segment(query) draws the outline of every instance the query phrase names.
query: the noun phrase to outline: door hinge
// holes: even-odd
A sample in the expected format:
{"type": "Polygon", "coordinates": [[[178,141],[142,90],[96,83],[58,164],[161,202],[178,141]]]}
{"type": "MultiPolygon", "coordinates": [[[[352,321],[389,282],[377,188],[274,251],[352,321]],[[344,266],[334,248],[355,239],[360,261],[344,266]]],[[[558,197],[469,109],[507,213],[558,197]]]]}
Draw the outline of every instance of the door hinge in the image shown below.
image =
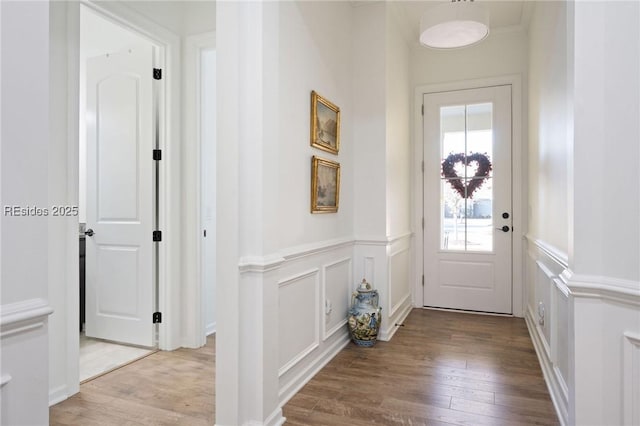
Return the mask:
{"type": "Polygon", "coordinates": [[[162,69],[157,68],[153,68],[153,78],[156,80],[161,80],[162,78],[162,69]]]}
{"type": "Polygon", "coordinates": [[[425,168],[425,164],[423,160],[421,164],[421,169],[424,174],[425,168]]]}
{"type": "Polygon", "coordinates": [[[424,103],[421,107],[421,111],[423,116],[424,116],[424,103]]]}
{"type": "Polygon", "coordinates": [[[158,231],[153,231],[153,240],[154,242],[158,242],[162,241],[162,231],[156,230],[158,231]]]}
{"type": "Polygon", "coordinates": [[[162,313],[160,312],[154,312],[152,317],[153,323],[153,324],[162,323],[162,313]]]}
{"type": "Polygon", "coordinates": [[[424,229],[425,225],[425,221],[423,217],[422,219],[422,229],[424,229]]]}
{"type": "Polygon", "coordinates": [[[204,229],[203,234],[203,235],[206,239],[207,235],[207,231],[208,230],[204,229]]]}
{"type": "Polygon", "coordinates": [[[423,274],[422,276],[422,286],[424,286],[425,282],[425,278],[423,274]]]}
{"type": "Polygon", "coordinates": [[[154,149],[153,152],[153,160],[158,161],[160,161],[162,158],[162,151],[159,149],[154,149]]]}

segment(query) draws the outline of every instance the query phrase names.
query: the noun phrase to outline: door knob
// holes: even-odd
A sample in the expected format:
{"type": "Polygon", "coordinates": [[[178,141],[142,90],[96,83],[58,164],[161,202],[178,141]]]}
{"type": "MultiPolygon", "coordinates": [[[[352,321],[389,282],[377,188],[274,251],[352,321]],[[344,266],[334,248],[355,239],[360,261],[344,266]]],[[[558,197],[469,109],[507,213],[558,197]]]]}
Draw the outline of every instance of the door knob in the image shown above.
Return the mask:
{"type": "Polygon", "coordinates": [[[88,229],[83,233],[86,235],[90,237],[94,235],[94,231],[92,229],[88,229]]]}
{"type": "Polygon", "coordinates": [[[506,233],[507,232],[509,232],[510,228],[509,226],[505,225],[500,228],[495,228],[498,230],[500,230],[506,233]]]}

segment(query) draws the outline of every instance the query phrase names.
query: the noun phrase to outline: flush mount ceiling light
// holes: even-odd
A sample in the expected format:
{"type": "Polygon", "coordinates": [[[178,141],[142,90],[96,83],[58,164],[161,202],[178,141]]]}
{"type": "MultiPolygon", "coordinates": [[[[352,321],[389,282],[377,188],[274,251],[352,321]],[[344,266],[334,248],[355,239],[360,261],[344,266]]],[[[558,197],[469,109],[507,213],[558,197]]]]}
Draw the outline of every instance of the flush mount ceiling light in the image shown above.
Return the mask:
{"type": "Polygon", "coordinates": [[[489,35],[489,12],[471,0],[453,0],[449,3],[443,4],[430,9],[422,16],[420,27],[420,43],[427,47],[439,49],[453,49],[472,45],[481,41],[489,35]]]}

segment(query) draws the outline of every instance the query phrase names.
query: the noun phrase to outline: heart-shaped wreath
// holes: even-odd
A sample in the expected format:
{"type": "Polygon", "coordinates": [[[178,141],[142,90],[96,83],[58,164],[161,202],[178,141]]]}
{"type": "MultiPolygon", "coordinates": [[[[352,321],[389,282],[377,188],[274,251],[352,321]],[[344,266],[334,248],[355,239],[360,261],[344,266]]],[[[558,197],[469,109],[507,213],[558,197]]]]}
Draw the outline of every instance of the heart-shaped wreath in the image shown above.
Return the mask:
{"type": "Polygon", "coordinates": [[[471,198],[476,190],[480,188],[489,177],[489,174],[492,169],[492,164],[486,153],[472,153],[468,156],[463,153],[451,154],[442,161],[442,176],[445,177],[455,191],[463,198],[471,198]],[[466,166],[475,161],[478,165],[474,176],[465,184],[455,170],[456,163],[461,163],[466,166]]]}

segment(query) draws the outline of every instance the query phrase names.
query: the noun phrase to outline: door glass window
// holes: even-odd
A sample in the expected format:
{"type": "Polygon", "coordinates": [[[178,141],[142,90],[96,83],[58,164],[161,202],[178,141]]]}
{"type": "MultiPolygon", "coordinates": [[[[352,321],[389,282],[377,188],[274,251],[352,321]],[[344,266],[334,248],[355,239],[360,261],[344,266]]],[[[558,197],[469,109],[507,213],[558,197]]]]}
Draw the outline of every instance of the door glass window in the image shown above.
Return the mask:
{"type": "Polygon", "coordinates": [[[493,248],[493,220],[492,216],[493,192],[492,186],[493,170],[492,158],[493,154],[493,103],[488,103],[440,107],[441,202],[440,200],[441,249],[451,251],[492,252],[493,248]]]}

